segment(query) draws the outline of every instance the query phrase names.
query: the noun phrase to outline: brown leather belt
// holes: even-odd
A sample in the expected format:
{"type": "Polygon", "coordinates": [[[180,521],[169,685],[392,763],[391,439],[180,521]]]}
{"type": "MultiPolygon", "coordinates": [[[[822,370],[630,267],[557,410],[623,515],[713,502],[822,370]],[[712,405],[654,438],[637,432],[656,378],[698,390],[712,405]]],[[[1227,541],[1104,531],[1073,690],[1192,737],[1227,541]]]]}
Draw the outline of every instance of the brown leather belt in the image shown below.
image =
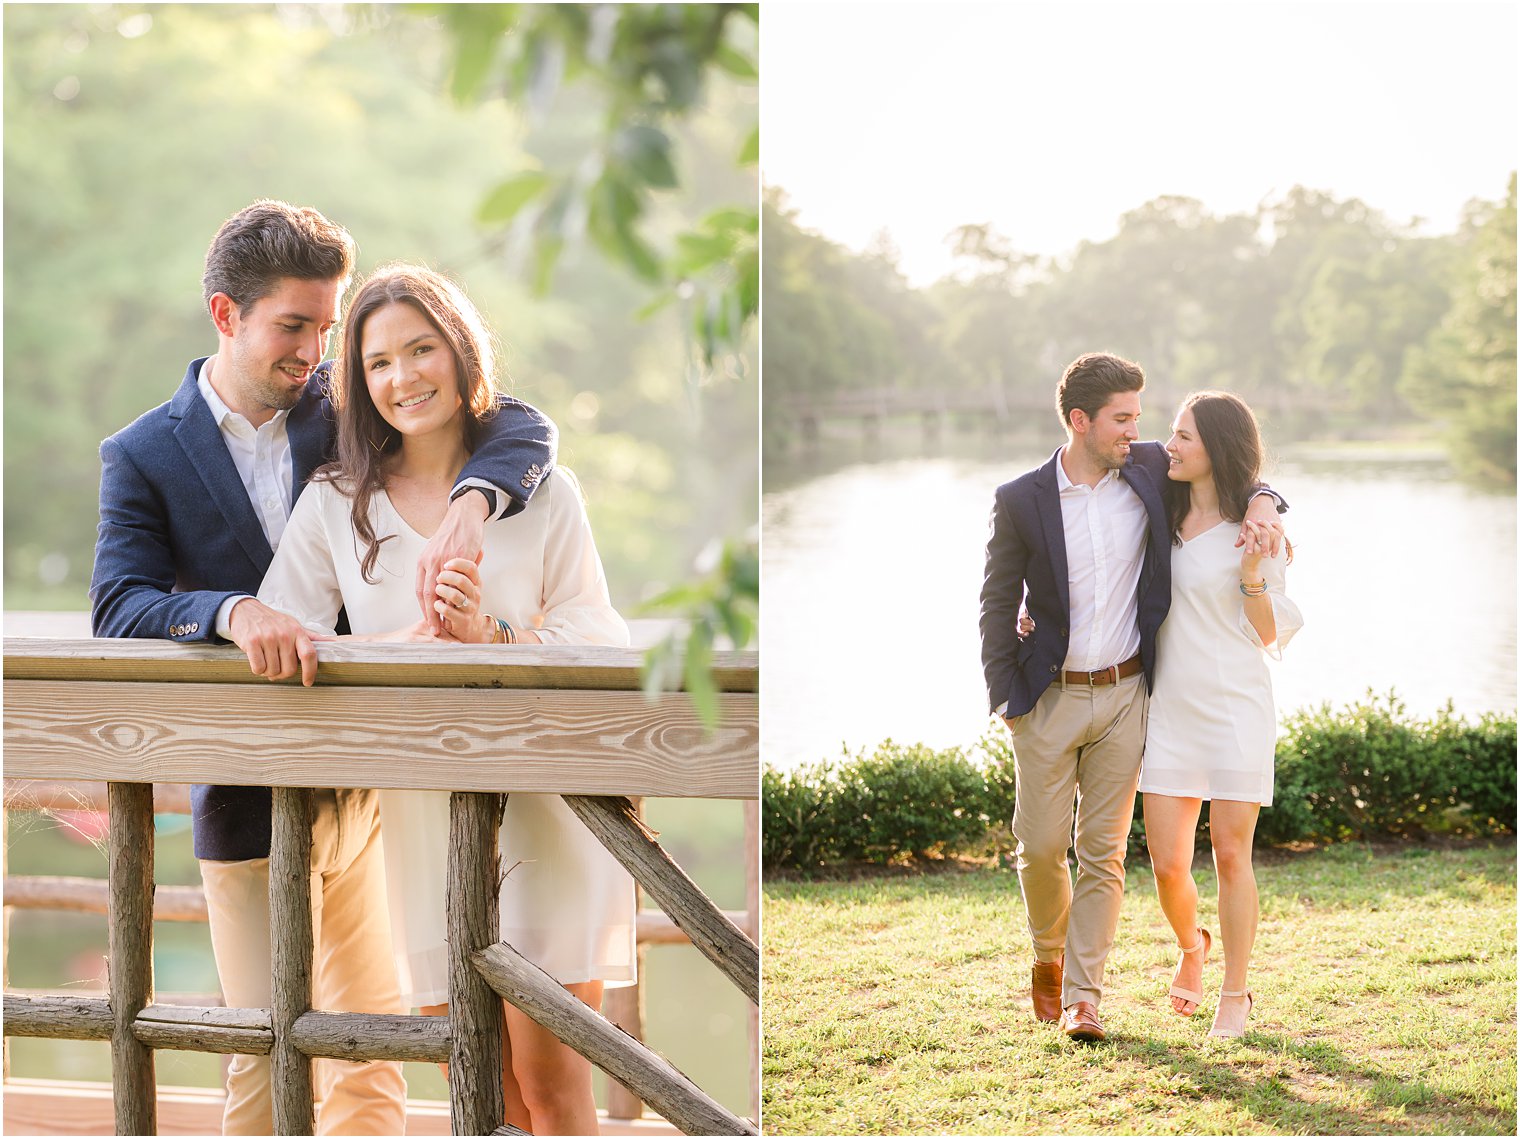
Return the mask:
{"type": "Polygon", "coordinates": [[[1064,671],[1064,679],[1066,684],[1101,686],[1116,684],[1118,680],[1135,675],[1142,670],[1141,655],[1137,654],[1118,665],[1091,672],[1064,671]]]}

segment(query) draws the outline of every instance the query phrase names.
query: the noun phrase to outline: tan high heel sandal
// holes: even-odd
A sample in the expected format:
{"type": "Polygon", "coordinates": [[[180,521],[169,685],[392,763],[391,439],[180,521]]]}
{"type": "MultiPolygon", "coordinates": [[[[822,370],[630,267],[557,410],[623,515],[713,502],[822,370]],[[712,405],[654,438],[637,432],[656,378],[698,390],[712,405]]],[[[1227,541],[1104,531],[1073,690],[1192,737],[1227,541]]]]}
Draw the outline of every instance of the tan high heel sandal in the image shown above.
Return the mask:
{"type": "MultiPolygon", "coordinates": [[[[1192,1011],[1185,1012],[1173,1006],[1173,1012],[1182,1016],[1191,1016],[1196,1012],[1203,999],[1203,994],[1173,984],[1169,989],[1168,996],[1193,1003],[1195,1007],[1192,1011]]],[[[1185,957],[1202,950],[1203,957],[1199,968],[1206,964],[1212,941],[1211,936],[1205,928],[1198,927],[1198,942],[1190,948],[1179,947],[1185,957]]]]}
{"type": "MultiPolygon", "coordinates": [[[[1211,1037],[1230,1039],[1237,1038],[1245,1034],[1244,1021],[1240,1031],[1223,1031],[1218,1028],[1218,1010],[1216,1006],[1215,1022],[1207,1035],[1211,1037]]],[[[1247,998],[1246,1019],[1254,1006],[1254,995],[1250,990],[1230,991],[1221,989],[1220,998],[1231,997],[1243,997],[1247,998]]]]}

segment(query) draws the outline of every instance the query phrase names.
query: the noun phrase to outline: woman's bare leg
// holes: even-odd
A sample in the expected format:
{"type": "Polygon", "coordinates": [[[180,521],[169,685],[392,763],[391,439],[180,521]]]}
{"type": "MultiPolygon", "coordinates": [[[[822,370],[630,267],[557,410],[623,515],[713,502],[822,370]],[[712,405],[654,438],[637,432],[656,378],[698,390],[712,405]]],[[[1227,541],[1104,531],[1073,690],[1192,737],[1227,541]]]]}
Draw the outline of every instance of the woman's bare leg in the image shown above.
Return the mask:
{"type": "MultiPolygon", "coordinates": [[[[529,1129],[529,1116],[513,1071],[510,1040],[503,1015],[502,1040],[502,1078],[505,1106],[505,1122],[524,1130],[529,1129]]],[[[448,1004],[421,1006],[420,1011],[422,1015],[447,1016],[448,1004]]],[[[448,1063],[438,1064],[446,1080],[448,1076],[448,1063]]]]}
{"type": "MultiPolygon", "coordinates": [[[[1192,871],[1195,833],[1202,800],[1147,793],[1142,796],[1147,845],[1155,875],[1158,900],[1181,949],[1190,949],[1199,942],[1197,906],[1198,894],[1192,871]]],[[[1176,987],[1201,993],[1203,952],[1181,954],[1173,982],[1176,987]]],[[[1171,1000],[1174,1010],[1187,1016],[1197,1009],[1196,1003],[1173,996],[1171,1000]]]]}
{"type": "MultiPolygon", "coordinates": [[[[519,1010],[507,1004],[505,1012],[509,1038],[512,1042],[513,1071],[532,1125],[525,1127],[535,1135],[598,1135],[598,1123],[592,1087],[592,1067],[589,1061],[519,1010]]],[[[600,1010],[604,982],[594,981],[564,986],[569,992],[595,1010],[600,1010]]]]}
{"type": "MultiPolygon", "coordinates": [[[[1259,900],[1252,859],[1254,832],[1260,809],[1259,804],[1216,800],[1211,807],[1210,830],[1219,889],[1220,928],[1225,961],[1223,990],[1243,993],[1247,987],[1247,975],[1259,918],[1259,900]]],[[[1243,997],[1221,997],[1214,1027],[1237,1032],[1243,1028],[1248,1008],[1247,998],[1243,997]]]]}

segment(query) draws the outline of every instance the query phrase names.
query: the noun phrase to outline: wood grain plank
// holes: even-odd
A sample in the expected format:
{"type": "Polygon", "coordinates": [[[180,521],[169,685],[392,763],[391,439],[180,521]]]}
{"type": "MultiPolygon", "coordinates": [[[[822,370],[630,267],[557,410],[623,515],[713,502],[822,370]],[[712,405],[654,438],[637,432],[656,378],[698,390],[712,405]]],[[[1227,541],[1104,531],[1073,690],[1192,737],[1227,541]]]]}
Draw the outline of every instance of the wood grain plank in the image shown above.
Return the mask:
{"type": "Polygon", "coordinates": [[[758,698],[751,693],[720,696],[722,720],[712,735],[704,731],[685,694],[666,694],[650,701],[640,693],[521,690],[368,689],[225,685],[209,699],[189,699],[185,685],[67,681],[5,681],[5,764],[12,778],[50,778],[64,772],[78,778],[243,785],[402,788],[728,798],[755,798],[758,793],[758,698]]]}
{"type": "MultiPolygon", "coordinates": [[[[636,691],[642,688],[643,650],[605,646],[492,646],[323,643],[318,645],[318,685],[361,686],[594,689],[636,691]]],[[[144,639],[64,639],[5,637],[4,642],[4,679],[134,681],[149,682],[272,685],[251,673],[245,655],[234,646],[187,645],[144,639]]],[[[719,691],[752,692],[758,691],[758,653],[749,650],[714,652],[714,682],[719,691]]],[[[295,679],[278,686],[300,686],[295,679]]]]}

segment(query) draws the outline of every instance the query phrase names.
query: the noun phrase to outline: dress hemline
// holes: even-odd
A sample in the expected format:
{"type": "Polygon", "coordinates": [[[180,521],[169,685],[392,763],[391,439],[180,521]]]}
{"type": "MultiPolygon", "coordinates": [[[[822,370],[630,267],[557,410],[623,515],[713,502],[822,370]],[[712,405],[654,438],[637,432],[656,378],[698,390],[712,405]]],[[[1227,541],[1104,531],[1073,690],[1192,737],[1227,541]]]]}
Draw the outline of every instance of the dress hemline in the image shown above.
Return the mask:
{"type": "Polygon", "coordinates": [[[1263,807],[1270,807],[1273,799],[1269,796],[1265,799],[1255,796],[1216,794],[1205,794],[1158,788],[1149,788],[1142,785],[1137,788],[1137,793],[1158,795],[1169,797],[1199,799],[1205,802],[1210,802],[1215,800],[1224,801],[1253,803],[1263,807]]]}

